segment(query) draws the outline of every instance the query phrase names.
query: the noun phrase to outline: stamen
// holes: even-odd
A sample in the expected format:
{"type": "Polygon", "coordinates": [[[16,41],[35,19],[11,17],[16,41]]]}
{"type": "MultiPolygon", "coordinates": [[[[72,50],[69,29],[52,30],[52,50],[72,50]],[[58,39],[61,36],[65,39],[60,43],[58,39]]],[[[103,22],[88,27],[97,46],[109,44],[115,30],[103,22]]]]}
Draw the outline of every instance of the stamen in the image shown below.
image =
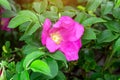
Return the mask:
{"type": "Polygon", "coordinates": [[[60,44],[62,40],[62,38],[60,34],[60,33],[57,32],[55,33],[50,34],[50,36],[52,39],[56,44],[60,44]]]}

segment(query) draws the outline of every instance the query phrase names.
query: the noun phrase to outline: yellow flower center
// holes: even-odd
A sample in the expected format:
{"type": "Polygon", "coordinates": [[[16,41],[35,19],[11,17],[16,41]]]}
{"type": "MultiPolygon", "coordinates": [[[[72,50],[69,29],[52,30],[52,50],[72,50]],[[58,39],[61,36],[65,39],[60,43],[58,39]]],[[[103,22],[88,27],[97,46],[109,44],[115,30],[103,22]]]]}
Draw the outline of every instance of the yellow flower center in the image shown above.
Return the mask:
{"type": "Polygon", "coordinates": [[[50,34],[50,36],[52,39],[56,44],[60,44],[60,43],[62,39],[61,35],[57,32],[55,33],[50,34]]]}

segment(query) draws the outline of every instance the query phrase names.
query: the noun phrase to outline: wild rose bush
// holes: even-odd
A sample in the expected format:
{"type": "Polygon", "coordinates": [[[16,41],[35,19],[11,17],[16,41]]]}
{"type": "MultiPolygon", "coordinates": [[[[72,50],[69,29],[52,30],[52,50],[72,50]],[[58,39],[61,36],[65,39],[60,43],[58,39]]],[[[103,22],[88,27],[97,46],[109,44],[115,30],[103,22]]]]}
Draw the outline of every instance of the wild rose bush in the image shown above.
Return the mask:
{"type": "Polygon", "coordinates": [[[119,80],[120,78],[120,64],[120,17],[119,12],[120,14],[120,0],[0,0],[0,58],[0,80],[119,80]]]}

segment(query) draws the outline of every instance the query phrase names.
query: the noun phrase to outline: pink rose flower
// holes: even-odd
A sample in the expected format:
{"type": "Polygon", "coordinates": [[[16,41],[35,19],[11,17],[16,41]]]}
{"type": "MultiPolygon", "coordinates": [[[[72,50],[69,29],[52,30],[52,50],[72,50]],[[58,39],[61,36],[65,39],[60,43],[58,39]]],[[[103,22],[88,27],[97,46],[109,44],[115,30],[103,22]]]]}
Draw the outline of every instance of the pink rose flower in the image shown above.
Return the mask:
{"type": "Polygon", "coordinates": [[[79,23],[74,21],[73,19],[68,16],[62,16],[51,28],[51,21],[48,19],[46,19],[43,25],[43,29],[41,37],[42,44],[45,45],[50,52],[55,52],[56,50],[60,50],[62,53],[63,51],[63,53],[68,61],[71,61],[78,60],[79,56],[78,55],[79,49],[82,47],[81,38],[84,32],[84,27],[80,24],[79,23]]]}

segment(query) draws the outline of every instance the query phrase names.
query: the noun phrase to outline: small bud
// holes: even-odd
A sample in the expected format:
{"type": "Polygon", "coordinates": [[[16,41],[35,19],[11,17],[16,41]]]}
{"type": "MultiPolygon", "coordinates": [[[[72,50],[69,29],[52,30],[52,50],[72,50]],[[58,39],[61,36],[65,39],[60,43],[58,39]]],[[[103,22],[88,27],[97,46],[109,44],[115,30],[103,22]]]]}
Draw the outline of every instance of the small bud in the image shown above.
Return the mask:
{"type": "Polygon", "coordinates": [[[0,80],[7,80],[6,77],[6,75],[4,67],[0,69],[0,80]]]}

